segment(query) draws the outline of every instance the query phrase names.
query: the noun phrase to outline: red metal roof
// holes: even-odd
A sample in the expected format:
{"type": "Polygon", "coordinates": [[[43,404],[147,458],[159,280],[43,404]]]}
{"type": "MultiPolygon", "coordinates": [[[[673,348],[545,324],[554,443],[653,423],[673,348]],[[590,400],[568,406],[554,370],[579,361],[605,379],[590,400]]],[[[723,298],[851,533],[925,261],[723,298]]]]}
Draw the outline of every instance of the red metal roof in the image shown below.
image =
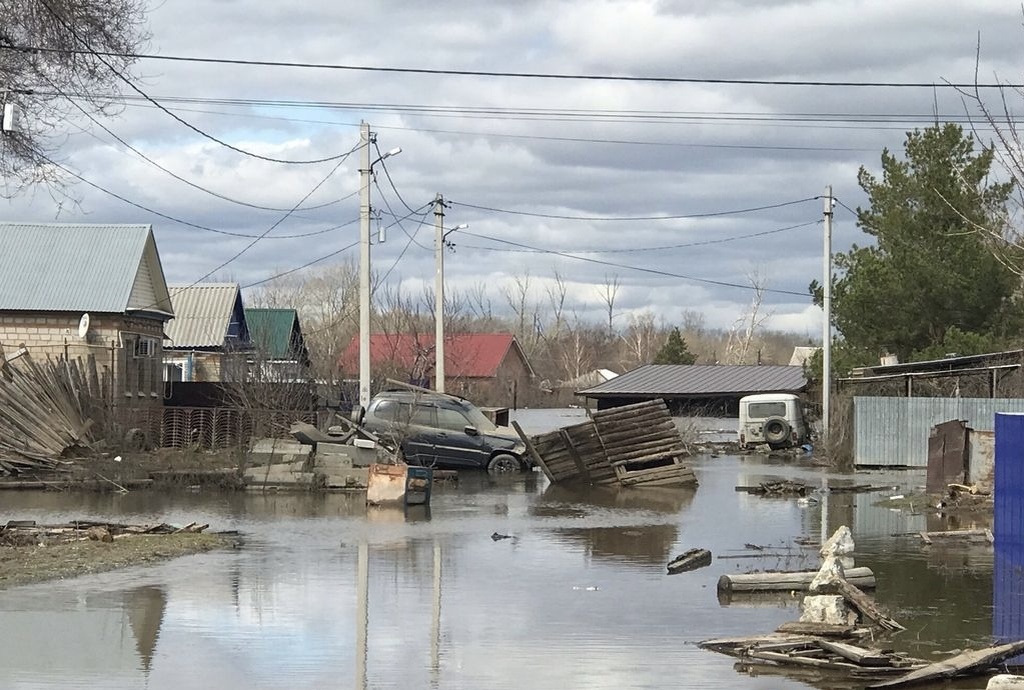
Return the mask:
{"type": "MultiPolygon", "coordinates": [[[[512,334],[504,333],[489,334],[456,334],[445,337],[445,368],[446,378],[490,378],[496,376],[499,368],[513,347],[520,349],[512,334]]],[[[434,336],[423,334],[372,334],[370,338],[371,366],[391,364],[421,375],[434,370],[434,336]]],[[[358,373],[359,343],[356,335],[342,354],[340,362],[342,371],[348,374],[358,373]]],[[[527,361],[527,370],[531,370],[527,361]]]]}

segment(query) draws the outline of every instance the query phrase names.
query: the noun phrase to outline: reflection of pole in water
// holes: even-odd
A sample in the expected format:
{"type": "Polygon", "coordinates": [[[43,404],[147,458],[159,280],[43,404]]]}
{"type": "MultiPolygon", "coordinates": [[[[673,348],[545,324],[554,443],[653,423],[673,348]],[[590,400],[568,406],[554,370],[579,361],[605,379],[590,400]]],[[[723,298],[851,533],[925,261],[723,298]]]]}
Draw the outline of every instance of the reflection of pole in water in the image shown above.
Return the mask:
{"type": "Polygon", "coordinates": [[[829,490],[827,477],[823,476],[821,480],[821,496],[819,506],[821,515],[820,518],[820,541],[823,546],[825,542],[829,537],[828,528],[828,504],[829,490]]]}
{"type": "Polygon", "coordinates": [[[433,599],[431,645],[431,658],[432,686],[437,687],[439,681],[440,661],[440,639],[441,593],[441,576],[442,572],[441,545],[435,541],[433,548],[433,599]]]}
{"type": "Polygon", "coordinates": [[[357,602],[356,641],[356,689],[363,689],[367,687],[366,680],[368,613],[368,544],[364,542],[358,545],[357,602]]]}

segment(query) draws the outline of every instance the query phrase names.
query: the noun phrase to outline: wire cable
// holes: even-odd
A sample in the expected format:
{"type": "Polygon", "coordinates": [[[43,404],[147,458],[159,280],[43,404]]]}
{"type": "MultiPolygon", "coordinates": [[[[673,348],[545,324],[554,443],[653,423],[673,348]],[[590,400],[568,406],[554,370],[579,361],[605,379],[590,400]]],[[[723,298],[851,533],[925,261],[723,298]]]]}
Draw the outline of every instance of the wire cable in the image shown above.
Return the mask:
{"type": "Polygon", "coordinates": [[[453,206],[457,205],[478,210],[531,217],[564,220],[601,222],[612,221],[622,222],[629,221],[654,221],[707,218],[743,214],[786,207],[820,199],[820,195],[796,200],[761,206],[730,210],[704,213],[654,216],[581,216],[538,213],[491,207],[455,201],[448,201],[453,206]]]}
{"type": "Polygon", "coordinates": [[[551,255],[610,267],[636,271],[693,282],[747,290],[760,290],[764,292],[809,298],[810,294],[780,289],[764,288],[758,288],[748,285],[710,279],[701,278],[643,267],[617,263],[551,250],[545,250],[525,244],[481,234],[463,231],[467,235],[495,242],[532,250],[551,255]]]}
{"type": "MultiPolygon", "coordinates": [[[[628,253],[668,250],[723,243],[765,236],[816,225],[822,224],[823,220],[819,220],[748,234],[677,244],[646,247],[599,249],[579,249],[573,250],[575,254],[605,254],[628,253]]],[[[463,247],[488,251],[546,253],[548,250],[532,250],[511,248],[507,249],[477,245],[459,244],[463,247]]]]}
{"type": "MultiPolygon", "coordinates": [[[[421,225],[425,221],[425,217],[429,211],[428,207],[434,203],[429,201],[418,209],[413,209],[406,205],[410,212],[400,220],[404,220],[414,215],[422,215],[423,217],[419,222],[421,225]],[[428,208],[427,212],[422,210],[428,208]]],[[[377,181],[375,176],[373,182],[387,210],[387,214],[393,218],[397,219],[399,218],[392,208],[386,196],[377,181]]],[[[418,248],[428,251],[432,251],[430,247],[426,247],[415,240],[413,235],[408,232],[398,219],[393,225],[397,224],[401,231],[415,243],[418,248]]]]}
{"type": "Polygon", "coordinates": [[[670,84],[694,84],[768,86],[797,86],[843,88],[878,88],[983,89],[1024,88],[1024,83],[963,83],[944,81],[910,81],[906,82],[804,80],[645,76],[575,73],[558,73],[401,67],[393,66],[374,66],[345,64],[201,57],[174,55],[88,51],[10,45],[13,49],[38,52],[89,53],[98,56],[191,63],[314,69],[445,76],[489,77],[573,81],[599,81],[670,84]]]}
{"type": "MultiPolygon", "coordinates": [[[[364,144],[359,144],[356,148],[347,152],[317,159],[305,160],[294,160],[282,159],[266,156],[240,148],[222,140],[206,132],[184,119],[180,117],[151,97],[109,62],[105,57],[117,57],[114,53],[102,52],[94,50],[78,31],[61,16],[47,0],[39,0],[51,15],[68,30],[73,37],[85,47],[85,51],[59,51],[63,52],[73,52],[77,54],[89,54],[95,57],[105,66],[121,81],[153,105],[178,122],[201,136],[222,146],[241,154],[269,162],[302,165],[323,163],[343,159],[364,144]]],[[[59,52],[55,50],[50,52],[59,52]]]]}
{"type": "Polygon", "coordinates": [[[407,203],[398,190],[393,180],[387,167],[385,157],[381,152],[375,138],[373,144],[378,156],[381,167],[384,171],[390,185],[399,200],[408,211],[416,213],[408,203],[407,203]]]}

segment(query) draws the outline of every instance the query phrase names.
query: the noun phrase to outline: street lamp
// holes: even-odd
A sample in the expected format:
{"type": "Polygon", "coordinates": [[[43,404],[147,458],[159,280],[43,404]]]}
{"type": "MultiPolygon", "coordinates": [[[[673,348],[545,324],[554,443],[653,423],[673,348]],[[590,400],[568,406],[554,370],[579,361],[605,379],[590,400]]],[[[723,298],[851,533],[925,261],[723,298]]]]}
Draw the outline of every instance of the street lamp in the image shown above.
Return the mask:
{"type": "Polygon", "coordinates": [[[443,225],[444,211],[444,203],[443,198],[439,193],[435,199],[435,383],[434,387],[437,392],[444,393],[445,389],[444,316],[444,256],[445,238],[453,232],[469,227],[468,224],[461,224],[446,230],[443,225]]]}
{"type": "Polygon", "coordinates": [[[370,401],[370,236],[370,182],[373,166],[387,158],[401,153],[401,147],[394,148],[370,162],[370,145],[375,143],[375,134],[371,134],[368,123],[362,122],[360,128],[360,143],[362,151],[360,171],[360,294],[359,349],[359,408],[356,413],[360,418],[365,413],[370,401]]]}

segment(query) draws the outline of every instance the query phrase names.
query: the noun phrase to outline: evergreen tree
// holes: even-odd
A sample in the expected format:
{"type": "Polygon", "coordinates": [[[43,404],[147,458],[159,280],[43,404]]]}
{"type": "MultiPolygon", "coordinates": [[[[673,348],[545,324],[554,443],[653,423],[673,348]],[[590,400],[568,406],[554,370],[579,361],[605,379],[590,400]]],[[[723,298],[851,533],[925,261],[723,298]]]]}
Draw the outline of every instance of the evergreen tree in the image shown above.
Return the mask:
{"type": "Polygon", "coordinates": [[[658,364],[695,364],[696,358],[689,350],[677,326],[670,333],[665,343],[655,356],[653,363],[658,364]]]}

